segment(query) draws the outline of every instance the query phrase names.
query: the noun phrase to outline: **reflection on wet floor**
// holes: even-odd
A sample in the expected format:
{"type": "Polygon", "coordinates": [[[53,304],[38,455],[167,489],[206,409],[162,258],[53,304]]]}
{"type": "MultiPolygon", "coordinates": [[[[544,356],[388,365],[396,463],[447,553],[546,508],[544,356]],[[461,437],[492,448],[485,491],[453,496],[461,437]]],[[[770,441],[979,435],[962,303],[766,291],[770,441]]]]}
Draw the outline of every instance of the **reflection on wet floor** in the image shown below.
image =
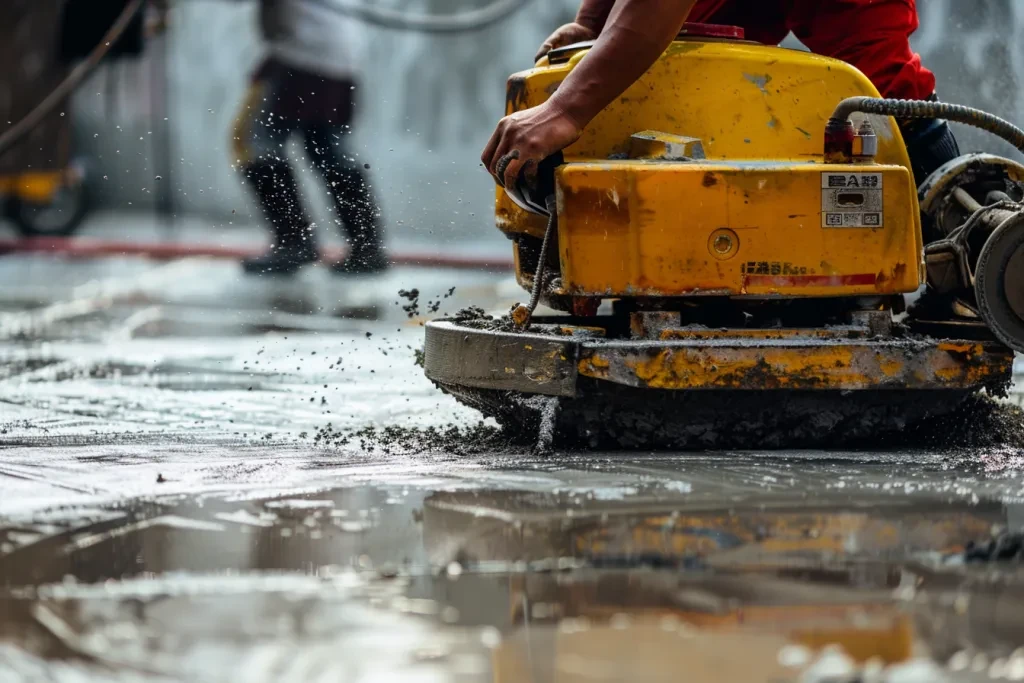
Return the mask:
{"type": "Polygon", "coordinates": [[[149,268],[134,262],[117,281],[91,281],[97,274],[41,260],[44,276],[12,277],[0,305],[0,681],[495,681],[501,683],[588,683],[626,681],[811,683],[1024,680],[1024,578],[1014,566],[966,566],[964,544],[1023,522],[1020,452],[882,453],[555,454],[545,458],[522,452],[465,456],[434,447],[399,453],[360,443],[327,447],[311,438],[318,430],[383,425],[426,427],[474,423],[478,416],[435,390],[414,363],[422,329],[406,315],[398,289],[415,287],[436,300],[458,284],[449,311],[472,302],[507,311],[493,275],[397,271],[388,281],[341,284],[317,273],[295,282],[241,281],[234,270],[193,261],[149,268]],[[46,287],[20,291],[19,281],[48,282],[46,287]]]}
{"type": "MultiPolygon", "coordinates": [[[[991,672],[1024,677],[1024,657],[1015,648],[1024,641],[1024,586],[1019,575],[963,566],[964,543],[986,536],[1016,512],[999,502],[940,499],[934,494],[785,486],[751,487],[742,472],[723,472],[720,489],[734,492],[731,504],[713,503],[706,479],[714,470],[694,462],[694,484],[626,475],[622,488],[602,487],[603,472],[535,466],[516,475],[517,487],[449,485],[396,472],[394,483],[263,497],[243,494],[151,497],[137,502],[30,514],[0,532],[0,635],[12,653],[7,666],[76,666],[98,679],[105,669],[176,680],[308,680],[315,673],[343,680],[553,681],[660,680],[727,681],[848,680],[816,677],[815,671],[876,669],[902,663],[914,680],[989,680],[991,672]]],[[[500,465],[488,468],[494,480],[509,476],[500,465]]]]}

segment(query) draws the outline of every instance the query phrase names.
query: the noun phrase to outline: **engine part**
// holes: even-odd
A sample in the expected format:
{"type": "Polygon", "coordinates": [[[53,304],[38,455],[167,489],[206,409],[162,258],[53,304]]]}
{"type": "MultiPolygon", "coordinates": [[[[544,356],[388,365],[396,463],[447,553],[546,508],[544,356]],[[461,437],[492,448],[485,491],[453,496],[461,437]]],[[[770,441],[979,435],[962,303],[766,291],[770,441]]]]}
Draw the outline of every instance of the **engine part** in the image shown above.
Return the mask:
{"type": "Polygon", "coordinates": [[[951,162],[936,172],[921,188],[921,209],[935,239],[924,248],[929,292],[942,297],[955,316],[979,318],[1006,345],[1018,351],[1024,350],[1024,251],[1020,248],[1024,238],[1024,168],[1015,162],[988,155],[967,155],[951,162]]]}
{"type": "Polygon", "coordinates": [[[1024,202],[1024,166],[1018,162],[991,154],[974,153],[961,156],[940,167],[920,185],[918,192],[920,208],[924,222],[925,244],[945,238],[965,222],[977,207],[966,207],[962,201],[963,195],[956,196],[953,190],[962,189],[979,205],[988,205],[999,201],[1024,202]]]}
{"type": "Polygon", "coordinates": [[[991,235],[980,252],[975,270],[974,291],[980,313],[985,322],[1001,341],[1018,352],[1024,353],[1024,213],[1018,212],[1006,219],[991,235]]]}

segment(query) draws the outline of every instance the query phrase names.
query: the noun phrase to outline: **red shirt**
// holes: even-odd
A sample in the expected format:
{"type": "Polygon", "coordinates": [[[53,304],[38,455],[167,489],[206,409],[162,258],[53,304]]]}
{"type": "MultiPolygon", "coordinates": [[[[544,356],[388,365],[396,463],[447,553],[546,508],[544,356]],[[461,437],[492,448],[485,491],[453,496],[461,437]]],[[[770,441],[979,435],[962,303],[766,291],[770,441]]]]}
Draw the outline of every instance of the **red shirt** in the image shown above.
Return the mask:
{"type": "Polygon", "coordinates": [[[922,65],[920,56],[911,49],[908,37],[918,28],[919,22],[915,0],[698,0],[687,21],[741,26],[745,29],[747,39],[766,44],[779,44],[790,31],[815,53],[845,61],[860,69],[886,98],[925,99],[934,94],[935,76],[922,65]]]}

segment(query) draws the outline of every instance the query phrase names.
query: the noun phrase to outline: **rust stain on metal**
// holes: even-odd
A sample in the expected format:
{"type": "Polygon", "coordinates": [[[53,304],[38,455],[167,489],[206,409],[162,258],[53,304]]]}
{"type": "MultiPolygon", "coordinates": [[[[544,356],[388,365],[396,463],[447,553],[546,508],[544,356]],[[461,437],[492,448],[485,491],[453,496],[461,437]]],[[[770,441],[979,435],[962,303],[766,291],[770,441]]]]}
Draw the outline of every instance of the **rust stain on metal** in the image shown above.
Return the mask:
{"type": "Polygon", "coordinates": [[[895,264],[890,272],[880,271],[876,277],[875,284],[881,289],[889,282],[901,282],[906,275],[907,265],[903,261],[895,264]]]}
{"type": "Polygon", "coordinates": [[[947,349],[904,347],[898,344],[878,345],[867,342],[838,343],[825,339],[790,342],[786,339],[768,340],[763,346],[750,339],[721,344],[709,338],[708,343],[660,348],[652,346],[633,349],[586,350],[578,368],[580,374],[632,386],[674,390],[697,389],[779,389],[802,390],[830,389],[849,390],[876,389],[887,386],[926,389],[973,388],[1004,379],[1012,370],[1012,355],[981,345],[963,345],[969,352],[953,354],[947,349]]]}
{"type": "Polygon", "coordinates": [[[895,377],[903,370],[904,364],[898,359],[886,357],[879,357],[879,367],[883,375],[889,378],[895,377]]]}
{"type": "Polygon", "coordinates": [[[567,203],[571,201],[585,214],[591,214],[596,218],[609,223],[619,225],[628,225],[630,215],[630,199],[628,194],[617,195],[603,188],[582,187],[562,187],[564,199],[567,203]]]}
{"type": "Polygon", "coordinates": [[[580,360],[577,365],[579,373],[583,375],[599,379],[603,379],[607,378],[611,365],[608,360],[598,355],[594,355],[580,360]]]}
{"type": "Polygon", "coordinates": [[[975,383],[982,383],[989,379],[1012,373],[1013,361],[1013,352],[1005,348],[1002,353],[993,352],[980,343],[939,343],[938,351],[948,354],[951,364],[937,369],[936,374],[943,379],[949,381],[960,380],[975,383]]]}
{"type": "Polygon", "coordinates": [[[507,80],[506,97],[506,115],[520,110],[526,108],[528,100],[528,81],[524,74],[514,74],[507,80]]]}

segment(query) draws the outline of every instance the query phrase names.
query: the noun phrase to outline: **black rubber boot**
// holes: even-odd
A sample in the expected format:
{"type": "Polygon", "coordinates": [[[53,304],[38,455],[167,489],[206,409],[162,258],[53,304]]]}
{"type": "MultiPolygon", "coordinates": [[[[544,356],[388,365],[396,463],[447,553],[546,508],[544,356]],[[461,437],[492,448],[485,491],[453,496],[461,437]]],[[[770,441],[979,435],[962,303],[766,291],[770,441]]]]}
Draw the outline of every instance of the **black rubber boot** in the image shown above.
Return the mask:
{"type": "Polygon", "coordinates": [[[265,254],[259,257],[243,260],[242,265],[244,273],[258,275],[270,275],[291,276],[296,274],[302,266],[317,261],[318,257],[316,249],[311,245],[289,245],[275,245],[265,254]]]}
{"type": "Polygon", "coordinates": [[[337,275],[377,274],[385,271],[391,266],[383,250],[378,247],[372,250],[358,251],[354,248],[347,257],[342,261],[331,265],[331,271],[337,275]]]}
{"type": "Polygon", "coordinates": [[[383,250],[383,238],[380,226],[380,213],[369,187],[367,175],[354,165],[344,167],[336,166],[333,174],[337,183],[333,192],[337,214],[344,225],[350,241],[350,252],[345,260],[332,266],[332,272],[342,275],[371,274],[383,272],[390,266],[383,250]]]}
{"type": "Polygon", "coordinates": [[[337,136],[330,129],[312,128],[306,131],[307,149],[331,191],[337,215],[344,227],[348,237],[351,251],[345,261],[332,266],[332,272],[343,275],[379,273],[387,269],[389,264],[383,250],[383,238],[379,208],[375,200],[365,168],[354,159],[345,155],[343,146],[336,141],[337,136]]]}
{"type": "Polygon", "coordinates": [[[264,162],[260,161],[245,168],[245,176],[253,188],[267,221],[271,224],[275,239],[274,243],[268,253],[260,257],[243,261],[243,271],[249,274],[293,275],[304,265],[314,262],[319,259],[310,224],[303,210],[297,185],[290,166],[285,162],[264,162]]]}

